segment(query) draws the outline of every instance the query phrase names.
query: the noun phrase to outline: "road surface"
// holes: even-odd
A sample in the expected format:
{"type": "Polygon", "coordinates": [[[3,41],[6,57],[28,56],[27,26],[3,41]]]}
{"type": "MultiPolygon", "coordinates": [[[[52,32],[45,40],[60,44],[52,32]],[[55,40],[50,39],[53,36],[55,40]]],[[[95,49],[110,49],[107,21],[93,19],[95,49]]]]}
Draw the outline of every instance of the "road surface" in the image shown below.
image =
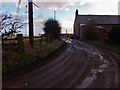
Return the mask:
{"type": "Polygon", "coordinates": [[[81,42],[77,40],[75,40],[71,43],[72,42],[68,42],[68,46],[67,47],[59,56],[54,59],[56,60],[51,60],[51,62],[42,67],[36,69],[31,72],[6,81],[3,81],[3,88],[118,88],[120,84],[120,77],[119,79],[120,73],[120,66],[119,68],[120,55],[114,53],[99,47],[85,43],[81,42]]]}

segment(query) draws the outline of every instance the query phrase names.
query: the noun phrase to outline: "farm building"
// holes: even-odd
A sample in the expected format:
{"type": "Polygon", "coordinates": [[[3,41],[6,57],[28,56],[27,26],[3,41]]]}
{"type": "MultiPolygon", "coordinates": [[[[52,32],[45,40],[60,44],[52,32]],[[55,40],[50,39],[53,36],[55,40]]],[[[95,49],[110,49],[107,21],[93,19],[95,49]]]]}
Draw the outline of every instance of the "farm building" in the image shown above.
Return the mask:
{"type": "Polygon", "coordinates": [[[85,29],[84,29],[87,22],[92,21],[94,21],[96,24],[97,31],[96,31],[99,35],[98,34],[99,38],[101,38],[106,36],[106,32],[110,32],[109,31],[113,26],[117,26],[120,25],[120,15],[81,15],[77,14],[79,13],[77,9],[76,10],[75,14],[74,27],[74,34],[77,35],[80,39],[84,39],[85,35],[85,29]]]}

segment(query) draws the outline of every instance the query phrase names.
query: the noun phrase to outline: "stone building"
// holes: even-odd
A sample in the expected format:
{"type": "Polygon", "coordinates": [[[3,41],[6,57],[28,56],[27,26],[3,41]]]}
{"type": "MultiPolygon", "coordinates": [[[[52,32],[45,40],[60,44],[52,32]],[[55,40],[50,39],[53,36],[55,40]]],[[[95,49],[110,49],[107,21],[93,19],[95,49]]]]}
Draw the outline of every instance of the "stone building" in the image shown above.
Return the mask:
{"type": "Polygon", "coordinates": [[[78,36],[80,39],[84,39],[85,35],[85,29],[84,29],[86,25],[86,23],[90,21],[91,20],[93,20],[96,24],[96,28],[98,28],[98,32],[99,34],[99,30],[101,32],[100,30],[106,30],[108,33],[109,31],[113,26],[117,26],[120,25],[120,15],[81,15],[77,14],[80,12],[76,9],[75,15],[74,26],[74,34],[78,36]]]}

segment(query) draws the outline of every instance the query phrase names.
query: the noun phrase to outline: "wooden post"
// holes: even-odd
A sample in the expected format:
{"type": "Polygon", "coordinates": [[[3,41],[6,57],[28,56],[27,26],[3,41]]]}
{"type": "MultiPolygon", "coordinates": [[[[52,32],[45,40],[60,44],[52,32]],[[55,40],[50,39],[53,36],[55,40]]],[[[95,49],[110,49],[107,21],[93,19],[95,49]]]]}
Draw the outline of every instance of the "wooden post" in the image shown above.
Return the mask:
{"type": "Polygon", "coordinates": [[[29,6],[28,4],[29,10],[28,9],[29,15],[29,42],[32,48],[33,48],[34,44],[34,39],[33,26],[33,5],[31,4],[33,4],[32,0],[29,0],[29,6]]]}
{"type": "Polygon", "coordinates": [[[2,50],[4,46],[4,39],[3,38],[4,34],[2,34],[1,38],[1,40],[2,50]]]}
{"type": "Polygon", "coordinates": [[[47,42],[50,42],[50,36],[51,35],[47,34],[47,42]]]}
{"type": "Polygon", "coordinates": [[[42,38],[43,40],[43,35],[41,35],[40,38],[40,45],[42,45],[42,40],[43,42],[42,38]]]}
{"type": "Polygon", "coordinates": [[[24,54],[24,48],[23,35],[21,34],[17,34],[17,38],[18,48],[18,53],[22,54],[23,52],[24,54]]]}

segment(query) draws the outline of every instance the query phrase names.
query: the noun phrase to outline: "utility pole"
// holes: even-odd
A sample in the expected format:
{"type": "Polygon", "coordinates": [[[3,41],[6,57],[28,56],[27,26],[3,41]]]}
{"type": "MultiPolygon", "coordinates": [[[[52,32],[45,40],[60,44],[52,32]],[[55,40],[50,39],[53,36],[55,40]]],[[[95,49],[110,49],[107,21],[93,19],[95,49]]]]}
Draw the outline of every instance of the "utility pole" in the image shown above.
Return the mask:
{"type": "Polygon", "coordinates": [[[56,11],[54,9],[54,20],[56,20],[56,11]]]}
{"type": "Polygon", "coordinates": [[[33,48],[34,44],[34,38],[33,25],[33,5],[31,4],[33,4],[32,0],[29,0],[28,5],[28,10],[29,14],[28,12],[29,16],[28,14],[29,18],[29,42],[31,47],[33,48]]]}

